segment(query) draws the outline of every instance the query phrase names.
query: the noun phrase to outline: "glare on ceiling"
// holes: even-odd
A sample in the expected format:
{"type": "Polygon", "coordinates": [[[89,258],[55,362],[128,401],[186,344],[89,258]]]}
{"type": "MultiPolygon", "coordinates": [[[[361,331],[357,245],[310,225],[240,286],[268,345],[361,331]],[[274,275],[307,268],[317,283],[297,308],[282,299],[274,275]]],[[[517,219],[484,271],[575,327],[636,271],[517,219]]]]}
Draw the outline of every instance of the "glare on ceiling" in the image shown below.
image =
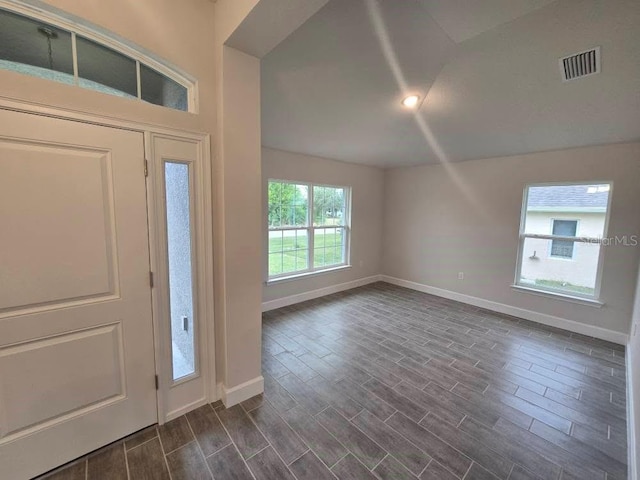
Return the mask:
{"type": "Polygon", "coordinates": [[[417,95],[410,95],[403,99],[402,102],[403,105],[408,108],[415,108],[418,104],[420,97],[417,95]]]}

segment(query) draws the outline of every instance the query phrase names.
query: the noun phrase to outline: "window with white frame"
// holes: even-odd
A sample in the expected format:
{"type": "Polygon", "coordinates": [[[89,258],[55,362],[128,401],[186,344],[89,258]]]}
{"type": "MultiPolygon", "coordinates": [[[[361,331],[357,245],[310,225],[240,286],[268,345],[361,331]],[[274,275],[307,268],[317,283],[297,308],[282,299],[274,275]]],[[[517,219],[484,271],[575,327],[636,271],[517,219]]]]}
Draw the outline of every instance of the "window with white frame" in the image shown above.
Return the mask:
{"type": "Polygon", "coordinates": [[[552,184],[532,185],[525,187],[520,231],[519,258],[516,275],[516,285],[523,287],[558,294],[596,299],[599,293],[602,240],[606,234],[611,193],[611,183],[597,183],[591,184],[576,183],[572,184],[552,184]]]}
{"type": "Polygon", "coordinates": [[[349,242],[349,213],[350,188],[345,186],[332,186],[274,180],[268,181],[268,279],[275,279],[300,274],[320,271],[348,264],[349,242]]]}

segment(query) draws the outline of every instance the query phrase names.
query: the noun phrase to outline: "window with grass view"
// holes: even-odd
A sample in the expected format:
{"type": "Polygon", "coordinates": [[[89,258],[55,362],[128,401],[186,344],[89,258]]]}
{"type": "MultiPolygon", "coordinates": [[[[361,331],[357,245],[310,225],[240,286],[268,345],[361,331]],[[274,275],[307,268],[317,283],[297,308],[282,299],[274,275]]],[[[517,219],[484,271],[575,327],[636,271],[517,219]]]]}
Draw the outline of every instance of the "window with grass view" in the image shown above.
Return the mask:
{"type": "Polygon", "coordinates": [[[611,187],[609,183],[589,184],[532,185],[525,188],[523,210],[520,232],[520,260],[516,279],[519,286],[568,295],[595,299],[598,295],[600,259],[605,238],[611,187]]]}
{"type": "Polygon", "coordinates": [[[268,184],[268,275],[270,279],[331,268],[347,264],[348,252],[349,187],[329,186],[287,182],[272,180],[268,184]]]}

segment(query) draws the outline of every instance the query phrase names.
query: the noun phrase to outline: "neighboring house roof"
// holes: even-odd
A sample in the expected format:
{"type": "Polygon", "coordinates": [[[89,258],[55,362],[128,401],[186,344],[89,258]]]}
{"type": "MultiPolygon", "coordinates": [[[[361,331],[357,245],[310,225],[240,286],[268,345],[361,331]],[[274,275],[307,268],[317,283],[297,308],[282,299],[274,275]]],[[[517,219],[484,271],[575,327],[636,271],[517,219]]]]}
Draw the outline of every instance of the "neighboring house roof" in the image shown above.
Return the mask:
{"type": "Polygon", "coordinates": [[[543,211],[549,210],[588,211],[605,211],[607,206],[609,194],[609,188],[605,189],[601,186],[589,185],[563,185],[561,186],[548,186],[530,187],[528,195],[527,209],[543,211]]]}

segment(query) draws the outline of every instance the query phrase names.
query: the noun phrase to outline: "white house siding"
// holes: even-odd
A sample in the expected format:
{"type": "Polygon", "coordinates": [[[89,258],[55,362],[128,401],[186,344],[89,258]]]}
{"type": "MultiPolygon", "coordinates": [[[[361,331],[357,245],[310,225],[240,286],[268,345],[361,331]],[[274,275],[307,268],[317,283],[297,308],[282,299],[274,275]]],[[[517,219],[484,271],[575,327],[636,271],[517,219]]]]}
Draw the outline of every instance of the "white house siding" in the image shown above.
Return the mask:
{"type": "MultiPolygon", "coordinates": [[[[594,288],[597,273],[598,255],[600,245],[575,242],[573,259],[558,258],[550,256],[551,250],[551,240],[526,239],[523,251],[521,275],[523,281],[550,280],[566,282],[573,285],[594,288]]],[[[605,213],[535,212],[528,212],[525,227],[525,233],[552,234],[552,220],[578,220],[576,236],[581,237],[602,238],[604,229],[605,213]]]]}

